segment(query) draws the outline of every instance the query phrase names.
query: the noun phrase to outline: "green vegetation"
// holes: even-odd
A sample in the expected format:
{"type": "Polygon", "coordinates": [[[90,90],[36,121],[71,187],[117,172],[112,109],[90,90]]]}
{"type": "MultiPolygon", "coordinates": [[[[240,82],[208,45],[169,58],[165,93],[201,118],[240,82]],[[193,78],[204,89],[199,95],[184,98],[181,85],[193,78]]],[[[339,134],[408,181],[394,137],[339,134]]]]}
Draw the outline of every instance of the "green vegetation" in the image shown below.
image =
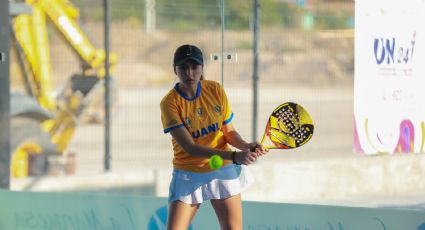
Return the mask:
{"type": "MultiPolygon", "coordinates": [[[[315,1],[315,5],[310,4],[304,7],[297,5],[295,0],[292,4],[288,1],[268,0],[260,0],[261,7],[260,14],[260,18],[261,26],[280,26],[288,28],[302,27],[305,19],[305,15],[312,15],[309,29],[345,29],[353,26],[350,22],[354,15],[354,2],[350,0],[331,1],[337,3],[337,7],[332,7],[329,2],[325,2],[315,1]],[[345,8],[341,9],[338,4],[341,4],[345,8]]],[[[157,27],[166,29],[181,30],[192,30],[210,28],[221,28],[221,0],[212,1],[210,0],[155,0],[155,8],[157,27]]],[[[253,1],[239,0],[225,0],[225,28],[235,30],[251,28],[252,20],[252,13],[253,1]]],[[[112,11],[112,20],[124,22],[131,18],[131,22],[138,21],[143,24],[145,20],[146,11],[145,7],[146,1],[134,0],[121,0],[117,1],[111,1],[112,11]]],[[[103,11],[100,3],[93,0],[76,0],[76,3],[82,11],[84,18],[95,20],[102,20],[103,11]]]]}

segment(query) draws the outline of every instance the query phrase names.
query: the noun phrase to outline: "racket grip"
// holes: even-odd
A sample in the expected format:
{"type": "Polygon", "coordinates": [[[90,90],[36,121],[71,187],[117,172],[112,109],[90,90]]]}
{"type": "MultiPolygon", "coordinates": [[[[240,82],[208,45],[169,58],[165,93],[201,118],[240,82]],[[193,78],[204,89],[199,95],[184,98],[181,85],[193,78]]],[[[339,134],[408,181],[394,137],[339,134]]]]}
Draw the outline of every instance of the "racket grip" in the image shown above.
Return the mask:
{"type": "MultiPolygon", "coordinates": [[[[266,139],[266,133],[264,133],[260,143],[260,145],[263,145],[266,139]]],[[[250,148],[251,153],[252,152],[256,152],[255,151],[256,148],[252,147],[254,148],[250,148]]]]}

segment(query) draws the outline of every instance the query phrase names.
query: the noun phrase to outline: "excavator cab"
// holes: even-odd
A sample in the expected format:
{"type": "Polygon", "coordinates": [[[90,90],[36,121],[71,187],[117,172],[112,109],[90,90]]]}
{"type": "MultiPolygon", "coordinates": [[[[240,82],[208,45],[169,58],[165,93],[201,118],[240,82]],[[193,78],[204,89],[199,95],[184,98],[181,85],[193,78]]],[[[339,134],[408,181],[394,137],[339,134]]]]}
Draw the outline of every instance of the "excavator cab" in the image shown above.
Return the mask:
{"type": "MultiPolygon", "coordinates": [[[[52,156],[63,156],[77,126],[88,107],[93,105],[93,101],[100,95],[96,92],[102,91],[105,72],[105,51],[95,47],[78,23],[79,13],[78,9],[67,0],[27,0],[23,2],[11,2],[12,7],[11,14],[12,50],[16,51],[16,57],[22,77],[24,92],[11,94],[11,177],[20,178],[30,176],[37,176],[46,174],[49,166],[48,158],[52,156]],[[80,71],[72,75],[59,93],[54,93],[53,77],[48,32],[48,27],[54,27],[62,36],[79,58],[81,65],[80,71]]],[[[117,59],[115,54],[110,52],[110,73],[117,59]]],[[[97,103],[99,108],[103,107],[102,101],[97,103]]],[[[112,91],[117,90],[114,86],[112,91]]],[[[11,76],[12,79],[18,76],[11,76]]]]}

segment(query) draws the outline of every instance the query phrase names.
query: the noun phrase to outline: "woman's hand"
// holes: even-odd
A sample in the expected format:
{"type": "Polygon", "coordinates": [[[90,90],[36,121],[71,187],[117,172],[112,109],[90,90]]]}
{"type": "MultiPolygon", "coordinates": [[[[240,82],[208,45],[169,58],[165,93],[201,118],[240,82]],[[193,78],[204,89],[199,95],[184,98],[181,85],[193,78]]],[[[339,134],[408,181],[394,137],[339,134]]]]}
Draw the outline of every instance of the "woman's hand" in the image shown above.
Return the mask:
{"type": "Polygon", "coordinates": [[[253,142],[251,143],[247,143],[246,146],[247,150],[252,151],[250,152],[255,152],[257,155],[257,157],[261,156],[266,154],[269,150],[267,149],[262,145],[258,142],[253,142]]]}
{"type": "Polygon", "coordinates": [[[258,156],[256,155],[259,155],[255,152],[247,151],[240,151],[242,152],[237,152],[233,153],[235,154],[234,160],[236,164],[240,164],[247,165],[251,164],[255,162],[258,156]]]}

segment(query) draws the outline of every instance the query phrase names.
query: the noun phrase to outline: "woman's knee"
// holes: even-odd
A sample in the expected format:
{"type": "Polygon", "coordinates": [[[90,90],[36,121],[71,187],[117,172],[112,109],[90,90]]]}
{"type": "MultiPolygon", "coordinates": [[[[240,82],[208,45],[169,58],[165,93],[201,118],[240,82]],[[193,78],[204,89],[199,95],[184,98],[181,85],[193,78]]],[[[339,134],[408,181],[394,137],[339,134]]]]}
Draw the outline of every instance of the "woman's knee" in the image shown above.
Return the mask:
{"type": "Polygon", "coordinates": [[[170,203],[169,208],[167,222],[167,229],[188,229],[189,226],[200,205],[198,204],[187,204],[180,201],[175,201],[170,203]]]}
{"type": "Polygon", "coordinates": [[[242,207],[241,202],[240,195],[236,195],[226,199],[220,200],[211,200],[211,202],[213,206],[220,223],[221,228],[224,229],[242,229],[242,207]]]}

